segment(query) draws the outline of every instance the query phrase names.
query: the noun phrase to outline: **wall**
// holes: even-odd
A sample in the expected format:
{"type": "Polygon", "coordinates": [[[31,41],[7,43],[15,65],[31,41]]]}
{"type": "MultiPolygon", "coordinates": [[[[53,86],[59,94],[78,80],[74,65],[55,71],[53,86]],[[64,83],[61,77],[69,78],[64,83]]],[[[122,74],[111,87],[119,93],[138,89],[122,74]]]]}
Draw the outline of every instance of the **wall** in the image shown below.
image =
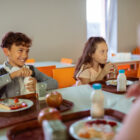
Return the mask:
{"type": "MultiPolygon", "coordinates": [[[[14,0],[11,1],[7,0],[1,0],[0,3],[0,41],[4,34],[9,31],[22,32],[28,35],[33,40],[33,44],[30,53],[30,58],[34,58],[38,61],[56,60],[59,61],[63,57],[71,58],[76,61],[81,53],[84,44],[86,40],[86,0],[22,0],[24,1],[14,0]]],[[[4,62],[5,58],[3,54],[2,49],[0,49],[0,63],[4,62]]]]}
{"type": "Polygon", "coordinates": [[[119,53],[121,51],[127,52],[132,51],[135,47],[139,45],[140,47],[140,29],[138,34],[138,28],[140,28],[140,4],[140,0],[118,0],[118,49],[119,53]]]}

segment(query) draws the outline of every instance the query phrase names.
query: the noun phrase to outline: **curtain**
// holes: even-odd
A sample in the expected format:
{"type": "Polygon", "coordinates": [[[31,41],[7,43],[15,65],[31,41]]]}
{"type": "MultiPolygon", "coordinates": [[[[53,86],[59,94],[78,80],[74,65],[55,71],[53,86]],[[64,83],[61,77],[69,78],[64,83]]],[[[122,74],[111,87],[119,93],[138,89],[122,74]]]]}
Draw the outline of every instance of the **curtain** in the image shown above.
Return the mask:
{"type": "Polygon", "coordinates": [[[117,51],[117,0],[105,0],[105,25],[106,39],[109,49],[109,55],[110,57],[112,53],[116,53],[117,51]]]}

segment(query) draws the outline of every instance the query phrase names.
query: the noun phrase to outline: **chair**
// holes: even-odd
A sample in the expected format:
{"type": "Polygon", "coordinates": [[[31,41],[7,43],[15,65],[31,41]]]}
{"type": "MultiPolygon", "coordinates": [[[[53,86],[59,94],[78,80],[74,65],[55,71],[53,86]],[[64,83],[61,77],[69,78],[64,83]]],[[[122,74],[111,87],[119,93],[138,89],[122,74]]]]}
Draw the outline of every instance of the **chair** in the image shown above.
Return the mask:
{"type": "Polygon", "coordinates": [[[136,54],[139,55],[140,53],[140,48],[138,47],[136,47],[132,52],[132,54],[136,54]]]}
{"type": "Polygon", "coordinates": [[[72,59],[66,58],[61,58],[61,63],[72,64],[72,59]]]}
{"type": "Polygon", "coordinates": [[[49,66],[37,67],[37,69],[48,76],[53,77],[53,71],[51,71],[57,67],[54,65],[51,66],[49,66]]]}
{"type": "Polygon", "coordinates": [[[69,87],[75,84],[75,82],[76,82],[74,78],[73,79],[75,68],[73,67],[68,67],[64,68],[59,68],[53,69],[53,78],[58,81],[59,88],[69,87]]]}
{"type": "Polygon", "coordinates": [[[118,70],[123,69],[126,71],[128,71],[130,69],[130,65],[128,64],[122,64],[124,65],[120,65],[116,66],[118,67],[118,70]]]}
{"type": "Polygon", "coordinates": [[[27,59],[26,62],[27,64],[31,63],[35,63],[35,59],[31,58],[32,59],[27,59]]]}
{"type": "Polygon", "coordinates": [[[120,65],[116,66],[118,67],[118,70],[123,69],[125,70],[125,73],[126,77],[137,77],[136,70],[132,69],[131,70],[130,64],[122,64],[124,65],[120,65]]]}

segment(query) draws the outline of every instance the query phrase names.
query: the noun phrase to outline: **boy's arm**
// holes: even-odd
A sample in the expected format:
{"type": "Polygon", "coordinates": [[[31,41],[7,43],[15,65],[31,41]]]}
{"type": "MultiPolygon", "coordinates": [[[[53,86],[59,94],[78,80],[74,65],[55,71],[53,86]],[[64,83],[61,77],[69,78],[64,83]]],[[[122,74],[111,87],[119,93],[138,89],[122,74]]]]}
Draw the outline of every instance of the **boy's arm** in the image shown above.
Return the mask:
{"type": "Polygon", "coordinates": [[[46,94],[46,90],[49,90],[58,88],[58,84],[56,80],[44,74],[34,67],[35,79],[36,77],[37,83],[37,88],[39,89],[39,93],[44,94],[42,93],[40,92],[45,92],[46,94]]]}
{"type": "Polygon", "coordinates": [[[12,81],[10,77],[9,73],[5,74],[0,76],[0,89],[12,81]]]}

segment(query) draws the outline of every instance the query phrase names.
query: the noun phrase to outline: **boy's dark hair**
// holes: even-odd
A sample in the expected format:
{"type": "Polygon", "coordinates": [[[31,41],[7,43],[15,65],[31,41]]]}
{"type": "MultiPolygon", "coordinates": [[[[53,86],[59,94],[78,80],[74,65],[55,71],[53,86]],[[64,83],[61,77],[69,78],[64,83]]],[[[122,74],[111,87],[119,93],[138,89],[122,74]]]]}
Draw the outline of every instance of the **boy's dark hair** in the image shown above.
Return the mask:
{"type": "Polygon", "coordinates": [[[19,32],[9,32],[3,37],[1,45],[2,48],[8,48],[10,50],[12,45],[14,44],[18,46],[21,45],[26,47],[30,47],[32,43],[32,40],[24,34],[19,32]]]}
{"type": "MultiPolygon", "coordinates": [[[[79,71],[80,70],[82,65],[85,64],[91,63],[92,59],[92,54],[94,54],[96,50],[98,42],[99,43],[105,42],[105,43],[107,42],[103,39],[105,38],[99,37],[90,37],[86,43],[81,57],[80,57],[75,69],[74,77],[76,80],[76,76],[79,71]]],[[[102,65],[101,63],[101,67],[104,67],[103,63],[102,65]]]]}

